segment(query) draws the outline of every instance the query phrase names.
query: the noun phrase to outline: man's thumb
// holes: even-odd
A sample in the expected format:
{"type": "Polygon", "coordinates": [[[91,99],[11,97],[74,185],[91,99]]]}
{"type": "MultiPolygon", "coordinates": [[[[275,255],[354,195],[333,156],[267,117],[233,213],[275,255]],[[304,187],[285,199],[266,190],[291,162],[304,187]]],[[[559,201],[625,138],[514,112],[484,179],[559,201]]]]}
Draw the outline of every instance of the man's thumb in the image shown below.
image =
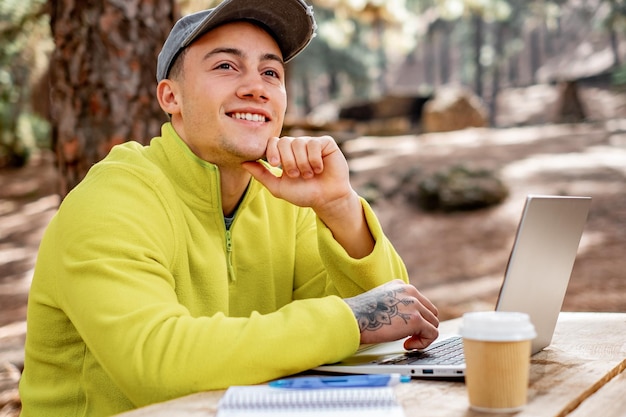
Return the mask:
{"type": "Polygon", "coordinates": [[[274,194],[274,190],[278,187],[279,178],[272,173],[269,168],[262,163],[258,161],[251,161],[242,163],[242,167],[248,171],[255,179],[265,186],[268,190],[274,194]]]}

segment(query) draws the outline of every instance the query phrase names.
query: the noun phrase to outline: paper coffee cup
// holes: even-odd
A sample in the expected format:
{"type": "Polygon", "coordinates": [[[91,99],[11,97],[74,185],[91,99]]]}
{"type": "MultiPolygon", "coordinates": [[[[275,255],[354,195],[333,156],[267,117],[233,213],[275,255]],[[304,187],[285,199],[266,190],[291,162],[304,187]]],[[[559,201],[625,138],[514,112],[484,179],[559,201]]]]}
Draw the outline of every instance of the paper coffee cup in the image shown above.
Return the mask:
{"type": "Polygon", "coordinates": [[[489,312],[474,312],[464,314],[461,332],[463,338],[466,367],[465,380],[470,404],[470,408],[480,411],[495,412],[512,412],[521,410],[527,402],[531,341],[536,337],[536,333],[528,315],[524,313],[491,311],[489,312]]]}

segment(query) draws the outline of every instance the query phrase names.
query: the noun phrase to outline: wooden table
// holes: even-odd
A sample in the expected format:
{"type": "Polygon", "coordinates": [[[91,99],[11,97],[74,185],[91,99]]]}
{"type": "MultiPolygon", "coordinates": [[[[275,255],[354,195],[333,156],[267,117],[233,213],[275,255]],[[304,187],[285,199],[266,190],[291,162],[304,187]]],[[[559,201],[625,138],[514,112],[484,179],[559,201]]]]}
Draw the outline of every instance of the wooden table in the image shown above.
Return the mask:
{"type": "MultiPolygon", "coordinates": [[[[561,313],[551,345],[531,358],[529,394],[529,402],[523,411],[502,416],[529,417],[552,417],[557,416],[580,417],[596,416],[607,417],[626,417],[626,313],[561,313]]],[[[413,380],[408,384],[402,384],[395,387],[397,398],[404,408],[406,417],[462,417],[497,416],[497,414],[483,414],[469,409],[465,385],[462,381],[413,380]]],[[[156,404],[119,415],[124,417],[215,416],[218,402],[225,391],[215,391],[195,394],[167,402],[156,404]]],[[[440,324],[442,333],[454,333],[460,323],[460,318],[440,324]]]]}

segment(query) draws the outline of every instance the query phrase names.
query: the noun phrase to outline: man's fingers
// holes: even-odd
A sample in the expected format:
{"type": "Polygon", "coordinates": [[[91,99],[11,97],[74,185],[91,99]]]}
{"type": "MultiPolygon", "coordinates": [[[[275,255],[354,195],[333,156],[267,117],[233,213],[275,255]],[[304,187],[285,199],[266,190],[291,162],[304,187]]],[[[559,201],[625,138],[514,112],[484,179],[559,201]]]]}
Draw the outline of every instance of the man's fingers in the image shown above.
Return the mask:
{"type": "Polygon", "coordinates": [[[266,187],[269,191],[273,193],[277,192],[279,179],[265,167],[262,163],[258,162],[251,162],[245,162],[242,164],[243,168],[247,170],[253,177],[266,187]]]}
{"type": "Polygon", "coordinates": [[[278,145],[279,137],[272,137],[268,140],[268,144],[266,150],[266,158],[269,164],[277,168],[281,163],[280,154],[278,150],[278,145]]]}
{"type": "Polygon", "coordinates": [[[405,286],[406,292],[410,295],[415,298],[415,305],[419,313],[423,318],[437,328],[439,324],[438,314],[438,310],[431,301],[420,292],[413,286],[402,283],[401,285],[405,286]]]}
{"type": "Polygon", "coordinates": [[[419,349],[423,349],[427,347],[439,337],[439,333],[437,329],[433,327],[426,326],[418,333],[412,335],[404,341],[404,348],[407,350],[419,349]]]}
{"type": "Polygon", "coordinates": [[[319,174],[323,172],[324,165],[323,160],[323,151],[322,144],[318,141],[308,141],[307,144],[307,157],[309,166],[312,168],[314,174],[319,174]]]}
{"type": "Polygon", "coordinates": [[[438,316],[438,310],[436,306],[426,297],[420,292],[418,290],[418,294],[417,296],[418,300],[436,316],[438,316]]]}
{"type": "Polygon", "coordinates": [[[431,311],[422,304],[418,302],[418,311],[422,318],[436,328],[439,326],[439,321],[438,317],[434,315],[431,311]]]}
{"type": "Polygon", "coordinates": [[[275,144],[273,141],[268,144],[268,161],[270,153],[274,158],[274,150],[269,151],[270,146],[274,147],[280,164],[283,170],[287,176],[294,178],[301,176],[304,178],[312,178],[314,175],[319,174],[323,171],[323,143],[323,138],[301,137],[281,137],[283,138],[276,138],[275,144]]]}
{"type": "Polygon", "coordinates": [[[298,170],[299,175],[305,178],[310,178],[314,176],[314,171],[309,160],[310,156],[313,157],[313,153],[309,154],[309,148],[308,144],[312,142],[307,140],[303,138],[296,138],[291,141],[291,151],[295,159],[295,164],[298,170]]]}
{"type": "Polygon", "coordinates": [[[324,157],[328,154],[332,153],[332,148],[337,148],[334,140],[330,137],[322,136],[324,137],[283,137],[279,138],[275,137],[269,139],[266,154],[267,161],[273,166],[281,166],[284,173],[291,178],[296,178],[300,176],[304,178],[311,178],[316,175],[321,174],[324,170],[324,157]]]}
{"type": "Polygon", "coordinates": [[[439,327],[439,320],[437,314],[437,310],[433,311],[432,307],[435,306],[429,306],[430,302],[427,300],[417,298],[418,311],[423,318],[435,327],[439,327]]]}
{"type": "Polygon", "coordinates": [[[279,154],[280,162],[283,172],[288,176],[293,178],[297,178],[300,174],[300,170],[297,163],[295,155],[292,144],[297,141],[292,138],[285,137],[278,139],[277,148],[279,154]]]}

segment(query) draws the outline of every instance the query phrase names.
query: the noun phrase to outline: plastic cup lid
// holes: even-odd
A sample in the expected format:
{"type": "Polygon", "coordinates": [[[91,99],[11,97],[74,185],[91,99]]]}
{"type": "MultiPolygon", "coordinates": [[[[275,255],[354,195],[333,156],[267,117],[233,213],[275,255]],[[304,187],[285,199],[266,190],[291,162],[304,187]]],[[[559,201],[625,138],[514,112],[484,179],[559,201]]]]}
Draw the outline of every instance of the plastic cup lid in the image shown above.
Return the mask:
{"type": "Polygon", "coordinates": [[[517,341],[534,339],[536,336],[536,332],[528,314],[519,312],[484,311],[486,312],[472,312],[463,314],[463,320],[460,331],[461,336],[468,339],[488,341],[517,341]]]}

